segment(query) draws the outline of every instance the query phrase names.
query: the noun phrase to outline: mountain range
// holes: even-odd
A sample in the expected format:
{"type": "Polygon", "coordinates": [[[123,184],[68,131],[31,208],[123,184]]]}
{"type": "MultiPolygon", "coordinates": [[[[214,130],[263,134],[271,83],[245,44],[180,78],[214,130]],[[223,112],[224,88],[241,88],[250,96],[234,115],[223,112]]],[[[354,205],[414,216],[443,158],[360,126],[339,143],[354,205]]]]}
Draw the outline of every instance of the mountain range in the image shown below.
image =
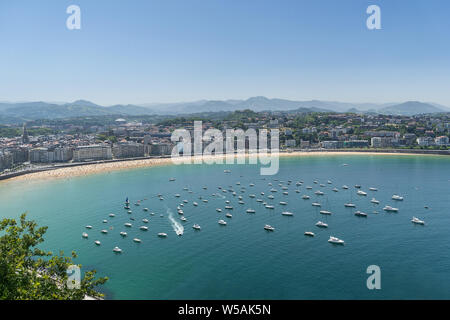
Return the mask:
{"type": "Polygon", "coordinates": [[[352,103],[316,100],[304,101],[297,101],[281,99],[271,99],[261,96],[241,100],[202,100],[191,102],[167,103],[157,103],[137,105],[129,104],[125,105],[121,104],[109,106],[102,106],[86,100],[79,100],[69,103],[27,102],[14,103],[8,102],[0,102],[0,122],[2,123],[40,119],[53,119],[86,116],[117,115],[127,116],[152,115],[165,115],[188,114],[206,112],[233,111],[237,110],[250,109],[257,112],[266,111],[318,112],[340,112],[373,113],[396,115],[414,115],[418,114],[450,112],[450,108],[438,104],[413,101],[409,101],[402,103],[377,104],[373,103],[352,103]]]}

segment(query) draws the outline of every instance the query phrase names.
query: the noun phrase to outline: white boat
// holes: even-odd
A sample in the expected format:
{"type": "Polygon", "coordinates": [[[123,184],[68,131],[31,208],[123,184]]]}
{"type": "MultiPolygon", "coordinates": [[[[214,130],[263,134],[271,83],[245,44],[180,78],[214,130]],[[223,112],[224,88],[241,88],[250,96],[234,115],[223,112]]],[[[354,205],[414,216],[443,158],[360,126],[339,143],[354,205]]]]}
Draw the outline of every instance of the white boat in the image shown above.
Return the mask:
{"type": "Polygon", "coordinates": [[[208,199],[203,199],[203,202],[206,203],[208,202],[208,199]]]}
{"type": "Polygon", "coordinates": [[[257,212],[253,209],[250,208],[245,211],[248,213],[253,213],[257,212]]]}
{"type": "Polygon", "coordinates": [[[84,228],[88,229],[92,229],[92,226],[90,225],[88,225],[84,228]]]}
{"type": "Polygon", "coordinates": [[[262,192],[259,194],[263,195],[266,193],[262,192]]]}
{"type": "Polygon", "coordinates": [[[141,222],[148,223],[149,221],[149,220],[145,218],[141,220],[143,221],[141,222]]]}
{"type": "Polygon", "coordinates": [[[310,199],[310,196],[306,195],[304,195],[303,194],[302,199],[310,199]]]}
{"type": "Polygon", "coordinates": [[[346,189],[344,190],[349,189],[349,187],[345,185],[344,186],[343,184],[342,189],[346,189]]]}
{"type": "Polygon", "coordinates": [[[232,218],[232,214],[228,213],[225,215],[227,218],[232,218]]]}
{"type": "Polygon", "coordinates": [[[257,196],[253,194],[250,194],[249,197],[251,198],[255,198],[257,196]]]}
{"type": "Polygon", "coordinates": [[[134,238],[133,240],[134,242],[141,243],[141,239],[137,238],[134,238]]]}
{"type": "Polygon", "coordinates": [[[149,209],[148,208],[144,208],[143,211],[149,211],[149,209]]]}
{"type": "Polygon", "coordinates": [[[288,190],[288,187],[283,186],[282,189],[283,190],[288,190]]]}
{"type": "Polygon", "coordinates": [[[356,188],[358,189],[361,188],[361,185],[356,184],[355,187],[356,188]]]}
{"type": "Polygon", "coordinates": [[[237,203],[241,204],[245,204],[245,202],[241,200],[237,203]]]}
{"type": "Polygon", "coordinates": [[[316,236],[315,235],[314,233],[310,231],[306,231],[305,233],[304,231],[304,235],[312,237],[316,236]]]}
{"type": "Polygon", "coordinates": [[[218,224],[222,225],[226,225],[227,223],[227,222],[221,219],[221,220],[218,221],[218,224]]]}
{"type": "Polygon", "coordinates": [[[229,210],[233,210],[233,207],[231,206],[225,206],[225,209],[229,210]]]}
{"type": "Polygon", "coordinates": [[[105,223],[109,222],[106,220],[101,221],[104,223],[105,223]]]}
{"type": "Polygon", "coordinates": [[[352,203],[345,203],[344,205],[345,207],[354,208],[356,207],[356,205],[352,203]]]}
{"type": "Polygon", "coordinates": [[[328,184],[332,184],[332,183],[329,179],[327,182],[328,184]]]}
{"type": "Polygon", "coordinates": [[[231,202],[228,200],[226,200],[225,203],[228,204],[231,202]]]}
{"type": "Polygon", "coordinates": [[[256,199],[257,202],[263,202],[263,200],[261,199],[256,199]]]}
{"type": "Polygon", "coordinates": [[[240,182],[236,182],[236,185],[240,185],[241,183],[240,182]]]}
{"type": "Polygon", "coordinates": [[[268,198],[270,199],[274,199],[274,196],[273,195],[269,195],[268,198]]]}
{"type": "Polygon", "coordinates": [[[198,206],[198,203],[197,202],[193,202],[194,207],[195,206],[198,206]]]}
{"type": "Polygon", "coordinates": [[[224,170],[224,173],[231,173],[231,170],[224,170]]]}
{"type": "Polygon", "coordinates": [[[218,212],[222,212],[222,209],[220,208],[216,208],[217,213],[218,212]]]}
{"type": "Polygon", "coordinates": [[[180,196],[180,194],[175,194],[175,197],[179,198],[180,196]]]}
{"type": "Polygon", "coordinates": [[[324,192],[323,192],[319,190],[314,193],[317,195],[324,195],[324,192]]]}
{"type": "Polygon", "coordinates": [[[184,211],[180,209],[178,210],[177,211],[177,212],[179,215],[183,215],[184,213],[184,211]]]}
{"type": "Polygon", "coordinates": [[[183,203],[188,203],[188,200],[183,200],[183,203]]]}
{"type": "Polygon", "coordinates": [[[362,211],[357,211],[353,214],[356,216],[361,217],[367,217],[367,213],[361,212],[362,211]]]}
{"type": "Polygon", "coordinates": [[[193,227],[193,229],[198,230],[202,229],[201,228],[198,224],[194,224],[193,227]]]}
{"type": "Polygon", "coordinates": [[[283,191],[283,195],[288,195],[288,192],[286,190],[284,193],[283,191]]]}
{"type": "Polygon", "coordinates": [[[110,215],[109,213],[109,217],[115,217],[115,214],[111,213],[110,215]]]}
{"type": "Polygon", "coordinates": [[[372,198],[371,201],[371,203],[378,204],[380,203],[380,201],[375,199],[376,198],[372,198]]]}
{"type": "Polygon", "coordinates": [[[402,197],[398,195],[393,195],[392,198],[392,200],[401,201],[403,201],[403,197],[402,197]]]}
{"type": "Polygon", "coordinates": [[[328,226],[329,225],[321,221],[318,221],[315,225],[318,227],[323,228],[327,228],[328,226]]]}
{"type": "Polygon", "coordinates": [[[306,188],[307,190],[311,190],[313,188],[311,186],[307,186],[306,188]]]}
{"type": "Polygon", "coordinates": [[[287,205],[287,202],[285,201],[280,201],[280,204],[283,206],[287,205]]]}
{"type": "Polygon", "coordinates": [[[100,231],[102,232],[100,233],[106,234],[109,232],[105,229],[104,229],[100,231]]]}
{"type": "Polygon", "coordinates": [[[322,210],[318,213],[325,215],[330,215],[333,213],[331,212],[326,210],[322,210]]]}
{"type": "Polygon", "coordinates": [[[273,188],[269,191],[274,193],[277,192],[277,190],[273,188]]]}
{"type": "Polygon", "coordinates": [[[416,224],[425,225],[425,221],[419,219],[415,217],[413,217],[411,221],[412,223],[416,224]]]}
{"type": "Polygon", "coordinates": [[[275,228],[269,225],[265,225],[264,228],[265,230],[270,231],[274,231],[275,229],[275,228]]]}
{"type": "Polygon", "coordinates": [[[266,205],[264,206],[268,209],[274,209],[274,206],[272,205],[266,205]]]}
{"type": "Polygon", "coordinates": [[[83,239],[84,238],[88,238],[88,234],[84,232],[82,234],[83,239]]]}
{"type": "Polygon", "coordinates": [[[295,215],[291,212],[285,211],[281,213],[282,215],[287,216],[291,216],[295,215]]]}
{"type": "Polygon", "coordinates": [[[122,249],[120,249],[120,248],[116,246],[116,247],[113,248],[113,252],[118,253],[122,253],[122,249]]]}
{"type": "Polygon", "coordinates": [[[158,237],[165,237],[169,236],[165,233],[158,233],[158,235],[157,233],[158,237]]]}
{"type": "Polygon", "coordinates": [[[183,216],[179,219],[184,222],[188,220],[183,216]]]}
{"type": "Polygon", "coordinates": [[[378,189],[374,187],[370,187],[369,190],[372,191],[378,191],[378,189]]]}
{"type": "Polygon", "coordinates": [[[133,212],[130,210],[129,209],[127,213],[130,214],[133,212]]]}
{"type": "Polygon", "coordinates": [[[367,196],[367,193],[361,190],[359,190],[358,189],[357,194],[363,196],[367,196]]]}
{"type": "Polygon", "coordinates": [[[330,236],[329,240],[327,241],[334,244],[344,245],[345,244],[344,240],[342,240],[336,237],[330,236]]]}
{"type": "Polygon", "coordinates": [[[172,178],[169,179],[169,181],[175,181],[176,179],[172,177],[172,178]]]}
{"type": "Polygon", "coordinates": [[[398,212],[398,210],[400,209],[396,208],[386,205],[383,209],[384,211],[391,212],[398,212]]]}
{"type": "Polygon", "coordinates": [[[97,240],[93,242],[97,245],[101,245],[101,242],[97,240]]]}
{"type": "Polygon", "coordinates": [[[296,193],[300,193],[300,190],[296,189],[295,191],[296,193]]]}
{"type": "Polygon", "coordinates": [[[333,188],[332,191],[334,192],[338,192],[340,191],[336,188],[333,188]]]}
{"type": "Polygon", "coordinates": [[[314,202],[313,204],[312,202],[312,206],[319,207],[321,207],[321,204],[316,202],[314,202]]]}
{"type": "Polygon", "coordinates": [[[325,184],[320,184],[320,187],[325,187],[325,184]]]}
{"type": "Polygon", "coordinates": [[[252,187],[256,184],[253,183],[250,183],[249,186],[252,187]]]}
{"type": "Polygon", "coordinates": [[[127,233],[125,232],[120,232],[120,234],[122,237],[126,237],[127,235],[127,233]]]}
{"type": "Polygon", "coordinates": [[[149,230],[148,229],[148,227],[144,226],[140,226],[140,230],[145,231],[149,230]]]}

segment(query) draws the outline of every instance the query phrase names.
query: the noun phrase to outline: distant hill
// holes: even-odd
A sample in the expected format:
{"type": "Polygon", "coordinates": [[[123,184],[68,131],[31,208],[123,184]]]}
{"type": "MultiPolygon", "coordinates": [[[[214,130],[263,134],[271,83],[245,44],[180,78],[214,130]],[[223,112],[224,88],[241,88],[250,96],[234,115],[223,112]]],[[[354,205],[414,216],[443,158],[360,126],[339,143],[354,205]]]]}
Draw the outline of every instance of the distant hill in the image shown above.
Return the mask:
{"type": "Polygon", "coordinates": [[[409,116],[421,114],[447,112],[449,111],[444,109],[433,105],[429,103],[425,103],[417,101],[410,101],[399,104],[382,108],[377,111],[383,114],[400,115],[409,116]]]}
{"type": "Polygon", "coordinates": [[[304,101],[297,101],[282,99],[272,99],[258,95],[245,100],[202,100],[190,102],[170,103],[156,103],[140,105],[134,105],[130,104],[124,105],[102,106],[86,100],[78,100],[70,103],[24,102],[18,103],[4,102],[0,103],[0,123],[19,122],[40,119],[51,119],[111,115],[125,116],[156,115],[177,115],[196,114],[216,112],[229,112],[248,109],[256,112],[267,111],[285,111],[301,113],[308,112],[337,112],[376,113],[398,115],[410,115],[441,112],[450,112],[449,108],[437,104],[414,101],[410,101],[403,103],[376,104],[372,103],[352,103],[316,100],[304,101]]]}

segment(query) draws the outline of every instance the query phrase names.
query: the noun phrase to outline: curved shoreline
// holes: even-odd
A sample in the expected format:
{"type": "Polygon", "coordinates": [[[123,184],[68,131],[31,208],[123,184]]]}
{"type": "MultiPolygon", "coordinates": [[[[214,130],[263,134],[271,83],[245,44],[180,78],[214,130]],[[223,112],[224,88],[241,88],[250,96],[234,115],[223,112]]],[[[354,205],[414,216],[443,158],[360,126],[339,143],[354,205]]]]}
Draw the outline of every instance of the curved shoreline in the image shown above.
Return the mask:
{"type": "MultiPolygon", "coordinates": [[[[160,157],[108,160],[109,161],[99,161],[84,163],[75,163],[45,167],[33,170],[14,173],[8,175],[0,176],[0,184],[2,181],[24,181],[40,179],[48,179],[67,178],[121,170],[156,166],[181,164],[188,159],[192,163],[196,160],[204,160],[216,161],[224,159],[225,155],[216,155],[214,156],[192,156],[186,159],[182,157],[172,158],[170,156],[160,157]]],[[[294,151],[290,152],[282,151],[278,153],[279,157],[329,156],[360,155],[410,156],[443,156],[450,155],[450,151],[425,152],[422,150],[397,149],[391,150],[335,150],[331,150],[294,151]]],[[[233,158],[244,157],[254,157],[258,155],[254,154],[235,154],[233,158]]]]}

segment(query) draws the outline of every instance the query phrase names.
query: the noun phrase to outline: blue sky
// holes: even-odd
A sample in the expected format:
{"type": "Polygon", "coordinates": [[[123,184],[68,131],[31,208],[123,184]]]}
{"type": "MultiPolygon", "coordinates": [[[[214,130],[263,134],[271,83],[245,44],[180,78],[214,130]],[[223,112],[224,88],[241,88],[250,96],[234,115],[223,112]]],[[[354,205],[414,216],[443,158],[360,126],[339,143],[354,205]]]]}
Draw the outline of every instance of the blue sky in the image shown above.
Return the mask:
{"type": "Polygon", "coordinates": [[[406,0],[385,1],[347,0],[166,0],[128,1],[108,0],[28,0],[0,0],[0,101],[72,101],[78,99],[87,99],[101,104],[167,102],[207,99],[239,99],[257,95],[300,100],[316,99],[355,102],[399,102],[407,100],[417,100],[435,102],[450,106],[450,2],[445,0],[412,1],[406,0]],[[367,30],[366,25],[366,7],[375,3],[381,7],[381,30],[367,30]],[[66,27],[66,7],[76,3],[81,9],[81,30],[70,31],[66,27]]]}

